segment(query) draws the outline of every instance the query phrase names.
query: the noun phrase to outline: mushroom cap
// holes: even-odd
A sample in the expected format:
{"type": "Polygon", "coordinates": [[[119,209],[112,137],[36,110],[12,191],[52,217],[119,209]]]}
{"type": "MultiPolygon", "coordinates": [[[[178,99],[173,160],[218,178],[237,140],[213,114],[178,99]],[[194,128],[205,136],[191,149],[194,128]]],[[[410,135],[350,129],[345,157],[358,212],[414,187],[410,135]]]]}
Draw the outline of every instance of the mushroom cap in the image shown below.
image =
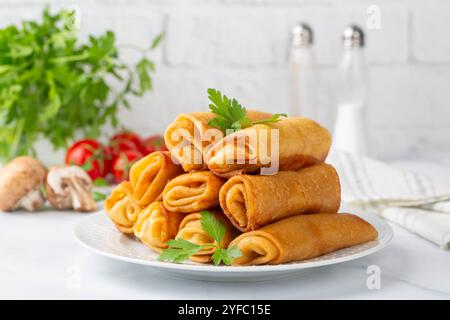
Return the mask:
{"type": "Polygon", "coordinates": [[[14,159],[5,165],[0,171],[0,211],[9,211],[14,210],[18,202],[31,191],[34,190],[44,183],[46,177],[47,171],[41,162],[34,158],[26,156],[22,156],[14,159]]]}

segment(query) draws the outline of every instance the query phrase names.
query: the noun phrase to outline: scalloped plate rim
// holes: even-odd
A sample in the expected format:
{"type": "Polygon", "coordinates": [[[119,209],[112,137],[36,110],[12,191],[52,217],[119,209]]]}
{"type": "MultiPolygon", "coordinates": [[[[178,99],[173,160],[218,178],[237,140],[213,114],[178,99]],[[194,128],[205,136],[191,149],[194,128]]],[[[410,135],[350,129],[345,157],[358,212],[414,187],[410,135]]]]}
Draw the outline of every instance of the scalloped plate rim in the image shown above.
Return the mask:
{"type": "MultiPolygon", "coordinates": [[[[77,224],[74,230],[74,236],[79,243],[84,247],[98,254],[109,258],[131,263],[149,266],[160,269],[168,269],[167,271],[205,272],[212,273],[247,273],[272,272],[276,273],[281,272],[292,271],[292,272],[350,261],[372,254],[386,247],[392,239],[393,235],[393,231],[387,222],[372,214],[359,214],[363,219],[367,220],[374,225],[379,233],[378,239],[364,244],[356,246],[366,245],[373,242],[379,242],[373,246],[360,252],[355,253],[336,258],[331,258],[327,259],[325,255],[315,258],[321,260],[312,261],[308,260],[276,265],[248,266],[216,266],[209,264],[200,264],[191,262],[178,264],[179,263],[164,262],[139,258],[135,258],[106,251],[89,244],[82,236],[83,230],[87,224],[93,223],[96,219],[108,219],[106,215],[102,210],[90,216],[85,218],[77,224]]],[[[120,233],[111,222],[110,226],[115,232],[120,233]]],[[[333,253],[348,249],[346,248],[333,252],[333,253]]]]}

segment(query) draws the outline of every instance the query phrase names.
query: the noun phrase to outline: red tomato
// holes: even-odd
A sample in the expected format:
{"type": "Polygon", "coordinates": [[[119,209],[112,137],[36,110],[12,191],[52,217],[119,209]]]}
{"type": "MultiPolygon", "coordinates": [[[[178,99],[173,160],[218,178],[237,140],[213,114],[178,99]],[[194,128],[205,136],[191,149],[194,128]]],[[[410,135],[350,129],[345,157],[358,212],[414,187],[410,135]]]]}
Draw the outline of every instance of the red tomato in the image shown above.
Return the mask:
{"type": "Polygon", "coordinates": [[[130,141],[135,144],[138,148],[140,148],[142,141],[141,137],[136,133],[131,131],[125,131],[114,135],[110,140],[110,144],[113,144],[113,141],[118,140],[126,140],[130,141]]]}
{"type": "Polygon", "coordinates": [[[140,150],[138,146],[133,142],[130,140],[123,139],[117,138],[118,139],[111,140],[110,144],[108,148],[110,150],[112,157],[112,162],[116,161],[115,160],[119,155],[122,151],[131,150],[140,150]]]}
{"type": "Polygon", "coordinates": [[[111,155],[109,151],[103,147],[101,143],[93,139],[83,139],[77,141],[70,147],[67,150],[65,158],[65,163],[68,165],[77,165],[83,167],[90,177],[94,180],[100,177],[102,178],[106,176],[109,172],[111,159],[111,155]]]}
{"type": "Polygon", "coordinates": [[[112,172],[114,176],[117,183],[119,183],[125,180],[128,180],[129,176],[129,171],[132,165],[137,161],[143,157],[143,154],[139,150],[133,149],[135,150],[125,150],[120,152],[118,156],[115,160],[112,167],[112,172]]]}
{"type": "Polygon", "coordinates": [[[141,148],[142,153],[145,155],[157,151],[166,151],[168,150],[165,144],[164,139],[161,135],[153,135],[143,140],[141,148]]]}

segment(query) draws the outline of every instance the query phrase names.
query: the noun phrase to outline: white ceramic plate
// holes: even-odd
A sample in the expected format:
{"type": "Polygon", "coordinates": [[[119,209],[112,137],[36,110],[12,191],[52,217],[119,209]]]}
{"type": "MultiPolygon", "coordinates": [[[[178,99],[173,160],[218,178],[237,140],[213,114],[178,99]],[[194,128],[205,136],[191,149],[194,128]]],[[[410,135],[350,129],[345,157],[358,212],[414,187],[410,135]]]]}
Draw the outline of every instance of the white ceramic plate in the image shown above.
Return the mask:
{"type": "Polygon", "coordinates": [[[257,281],[268,280],[301,273],[316,267],[340,263],[363,257],[373,253],[385,247],[390,241],[393,235],[391,227],[383,220],[373,215],[365,214],[359,215],[364,219],[372,224],[377,230],[379,235],[377,240],[337,251],[320,257],[303,261],[279,265],[249,266],[240,267],[207,265],[188,262],[181,264],[157,261],[158,254],[133,238],[124,235],[117,230],[104,212],[99,212],[84,219],[77,225],[74,232],[75,236],[82,245],[99,254],[112,258],[132,263],[145,265],[165,271],[177,276],[191,279],[213,281],[257,281]]]}

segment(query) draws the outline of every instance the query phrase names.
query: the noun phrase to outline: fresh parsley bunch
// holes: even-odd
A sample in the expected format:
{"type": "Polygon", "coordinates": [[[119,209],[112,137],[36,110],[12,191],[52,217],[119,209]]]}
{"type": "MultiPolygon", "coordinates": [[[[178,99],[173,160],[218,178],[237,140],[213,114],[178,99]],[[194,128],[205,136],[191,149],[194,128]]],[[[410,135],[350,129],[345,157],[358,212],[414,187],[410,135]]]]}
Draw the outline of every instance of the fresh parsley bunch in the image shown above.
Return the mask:
{"type": "Polygon", "coordinates": [[[208,249],[215,248],[212,258],[214,264],[218,265],[222,262],[227,265],[231,265],[234,258],[240,257],[242,254],[236,245],[227,249],[220,247],[220,243],[225,235],[226,229],[225,225],[212,213],[208,211],[201,211],[201,224],[203,229],[214,240],[213,244],[198,245],[181,238],[173,240],[169,240],[168,243],[169,248],[164,250],[159,256],[159,260],[180,263],[187,259],[196,253],[203,249],[208,249]]]}
{"type": "Polygon", "coordinates": [[[209,105],[210,110],[217,116],[209,121],[209,125],[219,128],[222,131],[226,133],[228,130],[237,131],[256,124],[260,124],[277,122],[281,120],[281,117],[286,117],[286,114],[275,114],[269,118],[256,121],[252,121],[248,118],[246,109],[235,99],[231,99],[224,95],[218,90],[209,87],[208,92],[208,97],[211,102],[209,105]]]}
{"type": "Polygon", "coordinates": [[[130,95],[140,96],[152,88],[151,74],[155,68],[153,62],[146,57],[149,51],[155,48],[161,40],[161,36],[156,37],[148,49],[142,50],[143,56],[133,68],[120,61],[114,33],[110,31],[98,37],[90,36],[86,44],[80,44],[77,38],[77,31],[74,27],[74,12],[64,10],[52,15],[47,7],[42,14],[42,21],[24,21],[20,27],[12,25],[0,30],[0,159],[8,159],[23,154],[34,154],[33,144],[40,136],[50,140],[55,148],[65,147],[70,139],[79,131],[88,137],[99,137],[101,127],[109,122],[116,127],[118,123],[117,112],[120,107],[131,108],[128,99],[130,95]],[[113,88],[113,81],[117,83],[113,88]]]}

